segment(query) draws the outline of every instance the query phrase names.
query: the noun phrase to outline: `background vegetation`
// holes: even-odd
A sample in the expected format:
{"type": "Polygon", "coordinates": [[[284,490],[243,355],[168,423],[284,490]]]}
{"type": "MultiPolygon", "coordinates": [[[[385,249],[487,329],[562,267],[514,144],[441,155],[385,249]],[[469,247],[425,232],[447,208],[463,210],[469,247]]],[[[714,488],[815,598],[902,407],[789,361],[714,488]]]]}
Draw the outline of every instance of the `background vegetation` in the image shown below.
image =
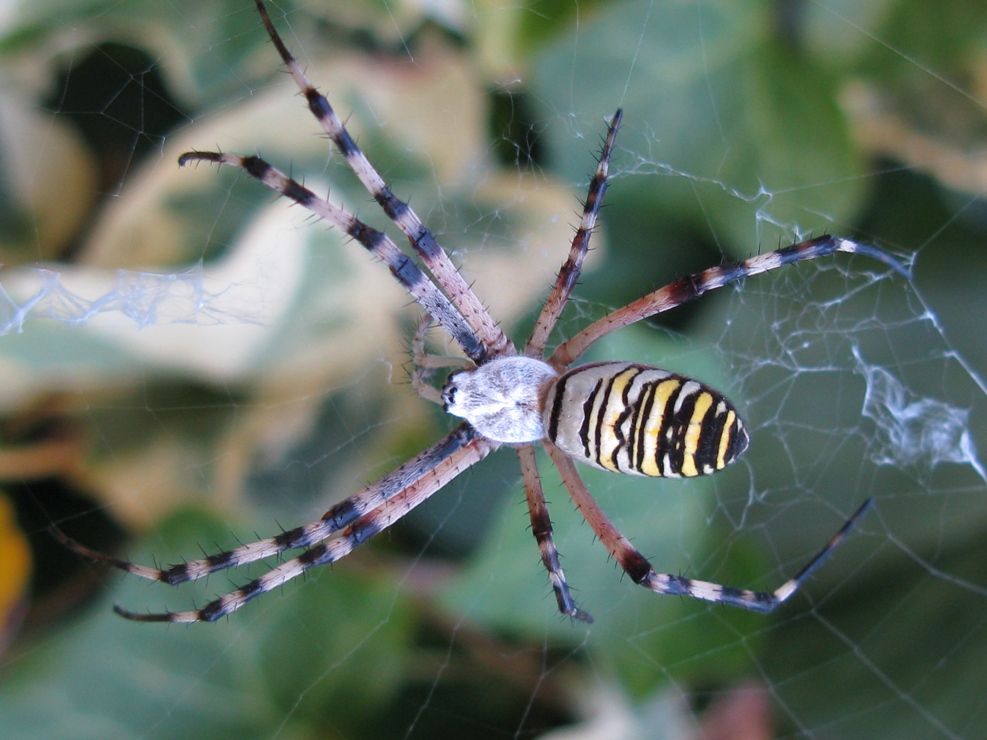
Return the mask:
{"type": "Polygon", "coordinates": [[[61,551],[45,530],[52,523],[89,545],[143,562],[172,563],[306,522],[439,438],[450,422],[410,391],[405,374],[414,309],[380,264],[236,172],[176,167],[178,153],[197,148],[261,153],[380,227],[378,211],[327,149],[246,0],[10,2],[0,28],[0,232],[8,334],[1,337],[0,596],[6,651],[0,659],[0,722],[5,737],[462,737],[655,737],[750,730],[754,736],[971,736],[983,725],[987,650],[987,494],[978,455],[984,432],[984,158],[987,10],[980,2],[579,2],[280,2],[270,10],[285,39],[393,186],[425,218],[512,336],[523,337],[564,254],[607,119],[619,105],[625,111],[603,223],[591,264],[558,335],[687,273],[824,231],[853,236],[915,262],[911,284],[858,257],[781,272],[607,339],[595,356],[648,361],[701,378],[737,397],[755,434],[746,462],[710,481],[664,483],[586,474],[603,506],[661,570],[771,590],[796,571],[868,494],[878,506],[802,596],[771,618],[641,593],[616,570],[543,465],[565,569],[595,624],[589,628],[559,619],[530,534],[514,457],[506,450],[459,479],[409,518],[340,564],[268,596],[222,623],[179,628],[125,623],[109,607],[184,609],[251,577],[244,572],[179,591],[106,572],[61,551]]]}

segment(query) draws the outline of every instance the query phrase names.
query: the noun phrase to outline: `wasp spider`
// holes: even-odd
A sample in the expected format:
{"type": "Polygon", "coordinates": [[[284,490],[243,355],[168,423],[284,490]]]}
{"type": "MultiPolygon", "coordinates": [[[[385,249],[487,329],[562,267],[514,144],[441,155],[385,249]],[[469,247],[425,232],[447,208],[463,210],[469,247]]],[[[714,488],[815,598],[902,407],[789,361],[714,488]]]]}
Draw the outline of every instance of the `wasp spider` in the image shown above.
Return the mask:
{"type": "Polygon", "coordinates": [[[682,304],[718,287],[782,266],[844,252],[876,258],[907,277],[907,270],[879,249],[827,235],[683,278],[608,314],[546,354],[546,342],[577,282],[607,184],[609,163],[622,111],[612,118],[570,250],[528,342],[518,351],[485,309],[447,255],[408,204],[396,197],[356,144],[325,97],[315,89],[282,41],[261,0],[254,0],[268,34],[319,123],[363,185],[405,236],[430,277],[387,236],[317,195],[259,157],[199,151],[182,154],[179,164],[204,161],[237,167],[344,232],[381,260],[427,315],[417,338],[414,386],[422,396],[442,403],[447,412],[466,420],[439,442],[370,486],[328,510],[319,521],[212,556],[157,570],[95,552],[59,534],[61,540],[79,553],[144,578],[175,585],[299,548],[303,551],[241,587],[195,611],[136,613],[115,607],[121,616],[142,621],[191,622],[216,620],[316,566],[339,561],[359,545],[393,524],[460,474],[503,445],[514,446],[519,458],[533,532],[561,612],[575,619],[592,621],[575,603],[561,567],[535,459],[535,444],[542,444],[559,470],[568,492],[596,535],[634,582],[660,594],[686,596],[767,613],[789,598],[842,540],[871,503],[868,499],[814,558],[794,577],[773,592],[755,592],[657,572],[601,510],[581,479],[574,461],[620,473],[664,477],[688,477],[713,473],[732,463],[748,446],[748,433],[734,406],[718,392],[697,381],[659,369],[628,362],[607,362],[570,367],[591,345],[611,332],[682,304]],[[423,335],[432,321],[448,332],[469,359],[468,367],[452,373],[440,394],[424,381],[423,335]]]}

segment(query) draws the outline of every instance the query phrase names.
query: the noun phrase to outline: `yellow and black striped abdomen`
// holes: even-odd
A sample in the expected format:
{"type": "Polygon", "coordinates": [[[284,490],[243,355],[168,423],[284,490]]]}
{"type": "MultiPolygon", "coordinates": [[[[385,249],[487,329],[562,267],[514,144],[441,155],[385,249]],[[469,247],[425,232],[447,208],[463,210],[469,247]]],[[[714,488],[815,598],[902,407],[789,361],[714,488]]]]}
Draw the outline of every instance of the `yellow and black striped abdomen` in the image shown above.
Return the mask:
{"type": "Polygon", "coordinates": [[[593,466],[617,472],[660,477],[688,477],[712,473],[723,468],[737,458],[748,446],[749,438],[744,425],[731,403],[716,391],[694,380],[664,370],[636,364],[611,362],[583,365],[561,376],[548,393],[544,411],[544,423],[548,438],[566,454],[593,466]]]}

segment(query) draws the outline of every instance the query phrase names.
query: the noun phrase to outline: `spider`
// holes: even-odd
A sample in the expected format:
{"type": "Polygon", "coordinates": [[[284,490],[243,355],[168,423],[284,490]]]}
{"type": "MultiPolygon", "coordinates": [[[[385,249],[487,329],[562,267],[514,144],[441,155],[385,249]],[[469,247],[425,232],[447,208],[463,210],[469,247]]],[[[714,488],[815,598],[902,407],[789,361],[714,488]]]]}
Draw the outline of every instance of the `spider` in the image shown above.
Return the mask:
{"type": "Polygon", "coordinates": [[[326,98],[311,84],[276,30],[262,0],[254,0],[264,27],[315,117],[361,183],[405,236],[430,277],[386,235],[322,198],[259,157],[195,151],[181,155],[179,165],[202,161],[237,167],[345,233],[388,266],[394,277],[424,310],[425,317],[415,339],[414,388],[427,399],[442,403],[446,412],[466,420],[429,449],[325,513],[319,521],[214,555],[158,570],[96,552],[56,532],[62,542],[80,554],[141,577],[174,585],[297,549],[303,552],[197,610],[138,614],[115,606],[116,613],[137,621],[189,622],[215,621],[316,566],[336,562],[410,512],[460,474],[503,445],[514,447],[518,455],[533,533],[562,615],[586,622],[593,621],[573,600],[553,539],[552,526],[536,465],[535,443],[542,445],[560,472],[564,485],[593,531],[633,582],[660,594],[686,596],[767,614],[791,597],[843,539],[872,503],[868,498],[800,572],[773,592],[757,592],[657,572],[601,510],[579,475],[574,461],[620,473],[660,477],[688,477],[713,473],[732,463],[748,446],[749,436],[734,406],[718,392],[694,379],[632,362],[601,362],[571,367],[595,342],[619,329],[678,306],[724,285],[782,266],[845,252],[875,258],[908,278],[907,268],[877,248],[826,235],[685,277],[608,314],[546,354],[546,343],[578,280],[607,185],[609,164],[622,113],[619,109],[611,119],[570,251],[525,346],[519,351],[484,308],[444,250],[408,204],[398,199],[356,144],[326,98]],[[450,335],[468,359],[467,367],[451,372],[441,393],[424,380],[437,364],[424,356],[424,334],[433,322],[450,335]]]}

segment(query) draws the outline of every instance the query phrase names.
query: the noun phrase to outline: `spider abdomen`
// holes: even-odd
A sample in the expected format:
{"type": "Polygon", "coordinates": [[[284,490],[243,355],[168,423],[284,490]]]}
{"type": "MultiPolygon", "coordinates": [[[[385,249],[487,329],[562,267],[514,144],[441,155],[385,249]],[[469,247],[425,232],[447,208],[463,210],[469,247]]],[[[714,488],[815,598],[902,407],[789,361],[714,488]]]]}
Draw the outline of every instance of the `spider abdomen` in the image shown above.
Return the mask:
{"type": "Polygon", "coordinates": [[[567,455],[598,468],[624,473],[658,477],[688,477],[712,473],[726,467],[748,448],[749,439],[744,424],[733,406],[722,394],[699,382],[665,370],[632,363],[605,362],[581,366],[563,375],[549,391],[544,408],[544,423],[547,437],[567,455]]]}

